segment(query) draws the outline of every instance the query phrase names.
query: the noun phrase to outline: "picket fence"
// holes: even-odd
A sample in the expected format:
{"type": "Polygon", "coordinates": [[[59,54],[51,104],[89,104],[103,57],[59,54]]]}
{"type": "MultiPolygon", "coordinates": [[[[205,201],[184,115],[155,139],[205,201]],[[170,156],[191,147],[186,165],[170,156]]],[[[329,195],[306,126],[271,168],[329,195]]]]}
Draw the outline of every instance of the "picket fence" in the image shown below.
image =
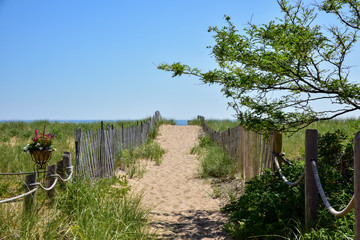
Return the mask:
{"type": "Polygon", "coordinates": [[[198,119],[201,123],[203,131],[215,142],[222,146],[236,162],[237,167],[242,178],[247,181],[257,175],[262,173],[264,169],[273,167],[272,155],[274,150],[274,134],[266,137],[253,131],[246,131],[241,125],[234,128],[230,128],[226,131],[216,131],[212,129],[207,125],[203,116],[198,116],[198,119]]]}
{"type": "Polygon", "coordinates": [[[134,148],[144,144],[148,137],[149,133],[154,127],[157,121],[161,119],[161,114],[157,110],[148,122],[137,124],[139,125],[126,128],[115,129],[108,125],[105,130],[102,123],[101,129],[93,130],[95,131],[82,132],[81,129],[77,129],[75,133],[75,146],[76,150],[75,169],[75,176],[81,176],[81,177],[94,179],[104,177],[110,177],[115,175],[115,153],[123,149],[134,148]]]}

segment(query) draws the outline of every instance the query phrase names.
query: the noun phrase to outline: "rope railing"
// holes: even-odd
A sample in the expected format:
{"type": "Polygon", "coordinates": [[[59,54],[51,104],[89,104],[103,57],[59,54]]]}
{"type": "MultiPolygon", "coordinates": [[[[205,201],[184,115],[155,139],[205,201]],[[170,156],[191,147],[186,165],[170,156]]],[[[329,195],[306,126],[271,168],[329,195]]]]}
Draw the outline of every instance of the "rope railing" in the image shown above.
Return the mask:
{"type": "MultiPolygon", "coordinates": [[[[325,206],[329,212],[333,215],[337,217],[342,217],[349,213],[354,207],[354,196],[353,194],[352,198],[348,204],[343,210],[339,211],[335,210],[328,201],[322,186],[320,178],[318,172],[317,164],[315,160],[312,160],[311,163],[317,188],[320,195],[325,206]]],[[[283,158],[283,154],[275,154],[274,152],[273,156],[274,162],[279,174],[281,178],[287,185],[291,186],[295,186],[299,184],[305,177],[305,169],[299,179],[297,181],[293,182],[288,181],[287,179],[282,172],[279,164],[277,158],[279,156],[283,158]]]]}
{"type": "Polygon", "coordinates": [[[71,172],[69,174],[68,178],[64,179],[60,176],[62,175],[56,174],[49,175],[49,177],[56,177],[60,179],[61,181],[65,182],[69,181],[72,177],[73,173],[73,166],[68,166],[70,167],[66,167],[65,169],[69,169],[71,172]]]}
{"type": "Polygon", "coordinates": [[[27,196],[27,195],[31,194],[37,190],[39,188],[35,188],[31,190],[30,191],[25,193],[18,196],[16,196],[11,198],[0,200],[0,204],[8,202],[11,202],[23,197],[27,196]]]}
{"type": "MultiPolygon", "coordinates": [[[[360,133],[355,134],[353,141],[354,145],[353,150],[353,162],[354,194],[349,202],[342,210],[338,211],[333,208],[329,202],[323,189],[318,171],[318,165],[317,161],[318,157],[318,131],[315,129],[307,129],[305,132],[305,169],[300,178],[295,182],[289,182],[283,174],[279,165],[279,161],[286,162],[284,156],[281,152],[282,138],[279,136],[278,143],[273,145],[273,160],[281,178],[287,185],[293,186],[299,183],[303,178],[305,183],[304,191],[305,199],[305,223],[306,231],[310,231],[317,219],[317,214],[319,205],[318,200],[318,196],[319,194],[327,210],[333,215],[337,217],[343,217],[349,213],[353,208],[355,212],[355,239],[360,240],[360,133]]],[[[281,132],[277,135],[281,136],[281,132]]]]}
{"type": "Polygon", "coordinates": [[[294,165],[289,161],[289,160],[284,157],[285,154],[283,153],[281,154],[282,158],[282,162],[283,161],[289,165],[290,166],[294,165]]]}
{"type": "Polygon", "coordinates": [[[54,182],[53,183],[50,187],[47,188],[45,187],[39,182],[33,183],[29,185],[31,186],[38,186],[43,189],[43,190],[48,191],[52,190],[55,186],[58,180],[58,178],[55,178],[54,182]]]}
{"type": "Polygon", "coordinates": [[[305,176],[305,169],[299,179],[294,182],[290,182],[285,176],[282,172],[282,171],[277,159],[277,156],[283,157],[283,155],[276,155],[274,152],[273,156],[274,162],[279,174],[281,178],[287,185],[292,186],[296,186],[301,183],[305,176]]]}
{"type": "MultiPolygon", "coordinates": [[[[64,179],[58,174],[52,174],[47,176],[50,177],[54,177],[55,179],[52,185],[49,187],[48,188],[43,186],[40,182],[29,184],[29,186],[37,186],[37,187],[23,194],[11,198],[5,199],[0,200],[0,204],[8,202],[11,202],[23,197],[24,197],[33,193],[38,189],[39,189],[39,187],[46,191],[49,191],[53,189],[57,183],[57,182],[59,179],[64,182],[65,182],[69,181],[72,177],[73,173],[73,166],[68,166],[70,167],[66,167],[63,169],[69,169],[69,176],[65,179],[64,179]]],[[[42,170],[41,172],[43,172],[42,170]]],[[[36,173],[35,171],[34,173],[36,173]]]]}
{"type": "Polygon", "coordinates": [[[315,160],[313,159],[312,158],[311,163],[312,169],[313,171],[316,184],[318,191],[322,199],[325,206],[331,214],[337,217],[342,217],[349,213],[353,208],[354,206],[354,194],[353,196],[349,203],[344,209],[340,211],[336,211],[331,205],[327,199],[327,198],[323,189],[322,186],[318,172],[317,164],[315,160]]]}

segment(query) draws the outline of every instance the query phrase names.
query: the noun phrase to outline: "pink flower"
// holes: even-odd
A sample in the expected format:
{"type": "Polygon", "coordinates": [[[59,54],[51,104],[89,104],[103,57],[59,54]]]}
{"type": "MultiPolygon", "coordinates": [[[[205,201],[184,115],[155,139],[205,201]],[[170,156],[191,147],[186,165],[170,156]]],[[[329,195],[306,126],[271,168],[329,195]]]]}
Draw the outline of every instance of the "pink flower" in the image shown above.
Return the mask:
{"type": "Polygon", "coordinates": [[[35,133],[36,137],[38,137],[38,130],[36,128],[35,133]]]}
{"type": "Polygon", "coordinates": [[[38,140],[37,137],[34,137],[33,140],[35,142],[38,140]]]}

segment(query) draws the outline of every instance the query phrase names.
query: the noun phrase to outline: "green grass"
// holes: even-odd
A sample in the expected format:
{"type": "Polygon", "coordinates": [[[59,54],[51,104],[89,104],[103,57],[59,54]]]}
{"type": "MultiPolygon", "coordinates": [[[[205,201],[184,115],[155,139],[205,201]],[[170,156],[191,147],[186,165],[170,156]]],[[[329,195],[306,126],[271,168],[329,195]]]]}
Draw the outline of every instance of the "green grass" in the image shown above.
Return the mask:
{"type": "Polygon", "coordinates": [[[305,133],[306,129],[317,129],[319,133],[323,135],[328,132],[333,132],[338,129],[345,133],[349,137],[349,141],[352,141],[354,135],[360,129],[356,119],[346,119],[344,120],[335,120],[315,122],[306,128],[299,131],[293,134],[289,133],[284,133],[282,143],[283,141],[283,149],[282,151],[286,153],[286,157],[292,159],[304,159],[305,143],[305,133]]]}
{"type": "Polygon", "coordinates": [[[165,150],[161,148],[159,144],[153,141],[151,141],[142,146],[137,148],[125,149],[121,150],[116,153],[115,167],[126,171],[127,174],[130,178],[137,177],[141,178],[145,172],[145,167],[142,163],[141,160],[145,159],[149,160],[154,161],[156,165],[160,165],[162,161],[162,156],[165,152],[165,150]]]}
{"type": "Polygon", "coordinates": [[[153,235],[149,233],[148,222],[148,215],[149,211],[142,208],[140,196],[130,196],[126,180],[125,178],[119,179],[115,177],[111,179],[103,179],[93,183],[78,179],[76,183],[66,185],[63,190],[57,186],[56,197],[53,203],[45,199],[43,191],[39,190],[36,197],[36,202],[33,211],[24,215],[22,211],[22,201],[14,207],[9,204],[0,204],[0,239],[155,239],[153,235]]]}
{"type": "Polygon", "coordinates": [[[233,128],[238,126],[239,124],[239,122],[238,121],[226,120],[218,120],[210,119],[205,121],[207,125],[213,129],[213,130],[220,131],[225,131],[229,128],[233,128]]]}
{"type": "MultiPolygon", "coordinates": [[[[205,120],[205,123],[214,130],[217,131],[224,131],[228,129],[228,128],[232,128],[237,126],[239,125],[239,121],[233,120],[224,120],[208,119],[210,120],[205,120]]],[[[201,122],[197,119],[193,119],[188,122],[188,125],[201,125],[201,122]]]]}
{"type": "Polygon", "coordinates": [[[236,171],[235,161],[231,158],[229,156],[220,146],[216,144],[207,137],[201,137],[198,145],[192,148],[191,153],[193,154],[197,154],[199,159],[199,163],[198,176],[202,178],[207,178],[211,177],[223,179],[234,178],[236,171]]]}

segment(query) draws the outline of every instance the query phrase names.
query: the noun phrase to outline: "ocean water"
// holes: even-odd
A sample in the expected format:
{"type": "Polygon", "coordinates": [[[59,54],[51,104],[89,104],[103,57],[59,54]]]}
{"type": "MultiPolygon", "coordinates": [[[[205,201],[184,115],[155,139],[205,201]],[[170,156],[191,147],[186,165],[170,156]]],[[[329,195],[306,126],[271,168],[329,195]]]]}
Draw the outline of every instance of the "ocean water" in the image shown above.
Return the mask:
{"type": "Polygon", "coordinates": [[[180,126],[187,126],[188,124],[188,120],[175,120],[175,125],[180,126]]]}
{"type": "MultiPolygon", "coordinates": [[[[48,120],[46,121],[53,122],[57,122],[64,123],[68,122],[73,123],[90,123],[103,121],[106,122],[123,121],[132,121],[130,120],[48,120]]],[[[175,124],[178,126],[184,126],[188,125],[188,120],[175,120],[175,124]]],[[[38,120],[0,120],[0,122],[18,121],[29,122],[36,121],[38,120]]]]}

